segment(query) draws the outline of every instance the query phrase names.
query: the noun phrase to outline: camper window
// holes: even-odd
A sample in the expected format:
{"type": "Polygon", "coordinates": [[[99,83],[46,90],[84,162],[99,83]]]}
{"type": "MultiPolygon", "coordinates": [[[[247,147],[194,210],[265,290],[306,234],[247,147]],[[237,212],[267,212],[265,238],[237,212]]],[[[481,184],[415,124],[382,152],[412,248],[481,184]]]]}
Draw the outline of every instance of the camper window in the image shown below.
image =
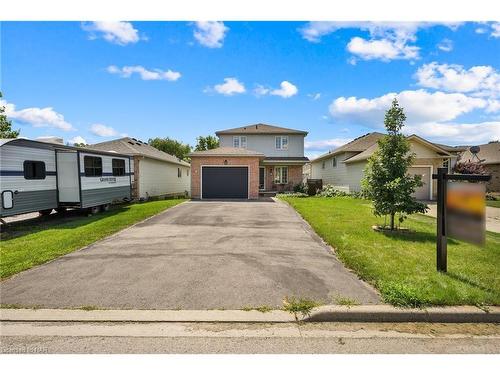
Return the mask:
{"type": "Polygon", "coordinates": [[[98,177],[102,176],[102,157],[84,156],[84,162],[85,176],[88,177],[98,177]]]}
{"type": "Polygon", "coordinates": [[[112,159],[112,168],[113,176],[124,176],[125,174],[125,160],[121,159],[112,159]]]}
{"type": "Polygon", "coordinates": [[[41,161],[32,161],[26,160],[23,165],[24,173],[24,178],[29,180],[38,179],[45,179],[46,177],[46,172],[45,163],[41,161]]]}

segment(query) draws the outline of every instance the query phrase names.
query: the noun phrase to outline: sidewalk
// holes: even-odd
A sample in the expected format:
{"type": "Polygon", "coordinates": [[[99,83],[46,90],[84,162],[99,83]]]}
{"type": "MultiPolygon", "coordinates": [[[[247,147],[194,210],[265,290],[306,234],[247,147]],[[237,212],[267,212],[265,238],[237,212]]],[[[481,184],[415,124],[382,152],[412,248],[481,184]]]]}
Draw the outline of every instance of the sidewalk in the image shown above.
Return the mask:
{"type": "MultiPolygon", "coordinates": [[[[493,232],[500,233],[500,208],[486,206],[486,230],[493,232]]],[[[430,210],[425,214],[432,217],[437,217],[437,204],[434,202],[426,202],[430,210]]]]}

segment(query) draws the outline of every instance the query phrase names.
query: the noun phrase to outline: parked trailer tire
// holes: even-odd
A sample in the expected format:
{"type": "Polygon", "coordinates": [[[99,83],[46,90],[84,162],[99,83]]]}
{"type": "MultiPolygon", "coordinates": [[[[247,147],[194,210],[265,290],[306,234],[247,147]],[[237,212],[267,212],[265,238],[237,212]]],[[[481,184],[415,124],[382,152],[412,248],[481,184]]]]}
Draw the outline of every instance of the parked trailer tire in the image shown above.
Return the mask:
{"type": "Polygon", "coordinates": [[[55,209],[57,213],[61,214],[62,213],[66,212],[67,211],[67,207],[59,207],[55,209]]]}
{"type": "Polygon", "coordinates": [[[101,206],[101,211],[105,212],[109,211],[110,207],[110,204],[105,204],[101,206]]]}
{"type": "Polygon", "coordinates": [[[99,206],[96,206],[88,208],[88,212],[91,216],[92,215],[96,214],[100,212],[100,208],[102,207],[99,206]]]}
{"type": "Polygon", "coordinates": [[[51,214],[53,209],[47,209],[39,211],[39,214],[42,216],[47,216],[51,214]]]}

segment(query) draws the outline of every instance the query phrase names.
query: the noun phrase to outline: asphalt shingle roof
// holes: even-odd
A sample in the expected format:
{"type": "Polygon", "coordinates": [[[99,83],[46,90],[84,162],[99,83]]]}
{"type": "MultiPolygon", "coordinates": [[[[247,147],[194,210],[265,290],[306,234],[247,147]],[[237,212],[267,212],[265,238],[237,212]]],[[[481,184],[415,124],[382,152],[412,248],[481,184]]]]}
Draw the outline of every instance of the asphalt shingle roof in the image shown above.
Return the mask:
{"type": "Polygon", "coordinates": [[[217,148],[203,151],[195,151],[189,154],[191,157],[202,156],[249,156],[264,157],[264,154],[259,152],[250,150],[244,148],[222,147],[217,148]]]}
{"type": "Polygon", "coordinates": [[[217,131],[215,134],[219,136],[223,134],[298,134],[307,135],[309,132],[281,127],[261,123],[235,128],[217,131]]]}
{"type": "Polygon", "coordinates": [[[146,143],[130,137],[126,137],[106,142],[98,143],[93,145],[89,145],[88,148],[91,149],[103,151],[114,151],[118,153],[129,155],[138,155],[169,162],[185,166],[190,166],[190,164],[181,160],[174,156],[159,150],[146,143]]]}

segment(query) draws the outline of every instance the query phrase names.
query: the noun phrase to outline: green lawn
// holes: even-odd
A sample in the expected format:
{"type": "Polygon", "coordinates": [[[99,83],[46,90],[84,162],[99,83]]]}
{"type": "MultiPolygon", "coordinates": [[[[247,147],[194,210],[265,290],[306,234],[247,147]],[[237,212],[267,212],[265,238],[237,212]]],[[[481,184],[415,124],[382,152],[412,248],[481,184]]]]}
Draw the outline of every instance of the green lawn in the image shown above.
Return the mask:
{"type": "Polygon", "coordinates": [[[321,198],[317,197],[303,198],[282,197],[282,199],[295,208],[323,239],[335,249],[339,258],[362,278],[379,289],[385,302],[403,306],[444,305],[500,305],[500,234],[488,232],[485,248],[450,239],[448,241],[448,274],[436,273],[435,226],[435,219],[421,215],[414,215],[404,222],[404,227],[410,228],[412,232],[392,234],[375,232],[371,227],[375,224],[383,224],[383,219],[373,216],[369,201],[346,197],[338,198],[321,198]]]}
{"type": "Polygon", "coordinates": [[[486,200],[486,204],[487,206],[500,208],[500,200],[492,201],[494,200],[486,200]]]}
{"type": "Polygon", "coordinates": [[[124,228],[178,204],[186,200],[183,199],[169,199],[112,207],[110,211],[89,217],[80,214],[68,213],[64,216],[52,216],[48,218],[35,219],[24,223],[11,223],[1,235],[0,252],[0,278],[5,278],[83,247],[112,234],[124,228]]]}

